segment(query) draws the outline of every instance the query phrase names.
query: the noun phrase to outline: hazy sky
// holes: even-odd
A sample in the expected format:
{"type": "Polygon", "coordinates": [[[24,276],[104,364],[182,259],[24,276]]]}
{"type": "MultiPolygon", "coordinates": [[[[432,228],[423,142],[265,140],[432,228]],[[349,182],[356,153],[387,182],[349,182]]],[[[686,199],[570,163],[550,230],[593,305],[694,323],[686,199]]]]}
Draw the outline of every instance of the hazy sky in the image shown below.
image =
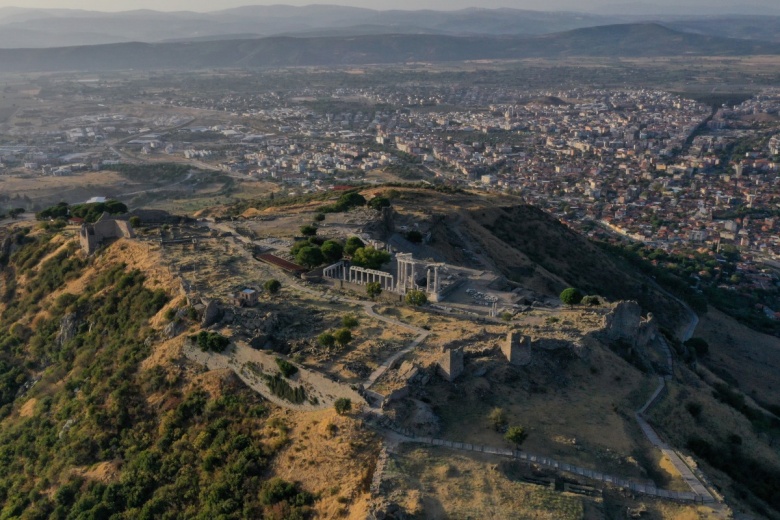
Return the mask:
{"type": "MultiPolygon", "coordinates": [[[[117,11],[137,9],[208,11],[247,5],[270,5],[275,4],[298,5],[321,4],[347,5],[381,10],[390,9],[428,9],[447,10],[478,6],[486,8],[511,7],[520,9],[549,10],[569,9],[574,10],[585,10],[589,7],[613,2],[609,0],[397,0],[336,0],[328,1],[306,0],[274,0],[268,1],[234,0],[77,0],[0,0],[0,7],[13,6],[19,7],[64,8],[84,9],[102,11],[117,11]]],[[[653,4],[659,0],[627,0],[632,3],[653,4]]]]}
{"type": "Polygon", "coordinates": [[[426,9],[449,10],[476,6],[486,8],[509,7],[521,9],[589,11],[610,6],[615,13],[620,13],[620,7],[626,4],[640,5],[651,11],[664,11],[681,5],[700,7],[702,15],[717,5],[720,11],[739,12],[741,4],[750,4],[775,11],[779,4],[778,0],[335,0],[327,1],[305,0],[129,0],[0,0],[0,7],[10,6],[36,8],[67,8],[103,11],[118,11],[138,9],[152,9],[166,11],[184,10],[193,11],[210,11],[245,5],[265,5],[280,4],[295,5],[326,4],[345,5],[383,10],[390,9],[426,9]]]}

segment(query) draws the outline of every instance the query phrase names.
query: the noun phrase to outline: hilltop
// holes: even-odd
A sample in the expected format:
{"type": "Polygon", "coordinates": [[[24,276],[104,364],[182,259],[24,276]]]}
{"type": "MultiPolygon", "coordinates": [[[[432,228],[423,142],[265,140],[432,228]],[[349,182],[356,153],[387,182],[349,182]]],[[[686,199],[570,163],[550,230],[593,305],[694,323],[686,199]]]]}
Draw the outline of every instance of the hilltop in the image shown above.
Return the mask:
{"type": "Polygon", "coordinates": [[[137,42],[44,49],[0,49],[0,66],[4,72],[125,70],[230,68],[241,67],[257,68],[299,66],[331,66],[415,62],[446,62],[487,59],[515,60],[531,58],[560,58],[574,56],[605,57],[649,57],[686,55],[719,56],[773,55],[780,54],[780,44],[680,32],[652,23],[637,23],[598,26],[539,36],[461,36],[430,34],[373,34],[352,36],[310,37],[276,36],[252,39],[163,43],[141,43],[137,42]]]}
{"type": "MultiPolygon", "coordinates": [[[[780,460],[770,447],[778,431],[772,388],[747,378],[751,355],[730,356],[728,342],[718,342],[717,316],[698,325],[716,357],[684,341],[697,323],[686,307],[636,270],[517,197],[398,185],[319,194],[286,200],[255,200],[203,212],[195,219],[173,219],[167,224],[140,223],[134,237],[105,242],[89,257],[78,245],[76,227],[21,222],[3,228],[0,240],[0,385],[0,486],[4,515],[42,514],[64,518],[77,513],[131,518],[146,515],[309,518],[416,518],[534,514],[541,518],[576,518],[646,511],[656,518],[726,518],[730,508],[778,518],[773,496],[780,460]],[[321,268],[371,256],[369,244],[401,254],[364,273],[383,277],[382,293],[369,298],[365,285],[321,268]],[[303,249],[326,251],[360,236],[363,251],[309,263],[303,249]],[[571,285],[592,296],[587,305],[563,306],[557,295],[571,285]],[[525,427],[524,460],[503,437],[508,426],[525,427]],[[401,261],[413,261],[416,270],[403,287],[385,283],[400,280],[401,261]],[[412,286],[432,299],[420,307],[404,301],[412,286]],[[652,428],[673,447],[661,451],[644,428],[652,428]],[[338,415],[333,405],[346,398],[352,406],[338,415]]],[[[780,360],[767,337],[757,336],[767,366],[780,360]]],[[[728,335],[739,338],[746,332],[729,323],[728,335]]]]}

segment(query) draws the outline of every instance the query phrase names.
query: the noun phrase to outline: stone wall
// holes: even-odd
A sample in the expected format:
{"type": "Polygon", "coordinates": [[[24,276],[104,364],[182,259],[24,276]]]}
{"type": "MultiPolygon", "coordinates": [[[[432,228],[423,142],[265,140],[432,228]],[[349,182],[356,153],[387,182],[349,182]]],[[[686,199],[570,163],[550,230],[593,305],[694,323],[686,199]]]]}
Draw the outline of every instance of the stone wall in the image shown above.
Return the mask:
{"type": "Polygon", "coordinates": [[[623,301],[616,304],[612,311],[605,316],[604,335],[609,341],[624,341],[632,346],[643,347],[657,337],[657,324],[651,313],[645,319],[641,314],[641,308],[636,301],[623,301]]]}
{"type": "Polygon", "coordinates": [[[524,366],[530,364],[531,360],[531,349],[530,338],[523,335],[516,331],[510,331],[505,341],[501,343],[501,350],[504,356],[511,365],[524,366]]]}
{"type": "Polygon", "coordinates": [[[102,245],[109,240],[121,238],[135,238],[134,231],[128,221],[110,217],[109,213],[103,213],[99,220],[93,224],[86,224],[82,225],[79,235],[80,245],[88,255],[93,253],[102,245]]]}
{"type": "Polygon", "coordinates": [[[437,364],[439,372],[444,378],[451,382],[463,373],[464,367],[464,353],[462,348],[447,348],[445,347],[437,361],[437,364]]]}

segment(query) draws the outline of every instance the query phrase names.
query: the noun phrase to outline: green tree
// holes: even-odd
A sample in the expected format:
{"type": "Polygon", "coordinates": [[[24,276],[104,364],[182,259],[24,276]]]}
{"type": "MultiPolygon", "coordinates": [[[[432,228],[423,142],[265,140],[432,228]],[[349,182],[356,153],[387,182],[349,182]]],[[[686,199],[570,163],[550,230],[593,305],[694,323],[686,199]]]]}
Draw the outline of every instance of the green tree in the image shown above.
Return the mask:
{"type": "Polygon", "coordinates": [[[523,427],[517,426],[509,427],[504,437],[507,441],[515,445],[518,450],[527,437],[527,433],[525,431],[523,427]]]}
{"type": "Polygon", "coordinates": [[[17,217],[25,212],[25,208],[14,208],[8,211],[9,216],[13,219],[16,219],[17,217]]]}
{"type": "Polygon", "coordinates": [[[305,226],[301,226],[300,231],[301,235],[307,237],[315,236],[317,233],[318,228],[316,226],[312,225],[303,225],[305,226]]]}
{"type": "Polygon", "coordinates": [[[326,261],[330,263],[336,262],[342,258],[343,252],[343,248],[341,244],[335,241],[329,240],[324,242],[321,248],[322,253],[326,261]]]}
{"type": "Polygon", "coordinates": [[[377,270],[384,264],[390,261],[391,257],[390,253],[376,249],[370,246],[362,248],[356,250],[352,256],[352,263],[356,266],[377,270]]]}
{"type": "Polygon", "coordinates": [[[499,407],[494,407],[491,411],[488,417],[490,423],[492,428],[496,431],[501,431],[507,424],[507,419],[505,411],[499,407]]]}
{"type": "Polygon", "coordinates": [[[370,298],[374,299],[379,296],[382,292],[382,286],[380,282],[370,282],[366,284],[366,290],[367,294],[370,298]]]}
{"type": "Polygon", "coordinates": [[[406,303],[410,305],[418,307],[427,304],[427,298],[426,294],[422,291],[417,290],[413,290],[406,293],[405,299],[406,303]]]}
{"type": "Polygon", "coordinates": [[[378,196],[368,201],[368,206],[378,211],[385,207],[389,207],[391,204],[389,198],[378,196]]]}
{"type": "Polygon", "coordinates": [[[423,241],[423,237],[422,233],[416,230],[412,230],[406,233],[406,239],[410,242],[417,244],[421,243],[423,241]]]}
{"type": "Polygon", "coordinates": [[[348,238],[344,247],[344,253],[349,255],[353,255],[357,249],[366,247],[364,243],[359,237],[354,236],[348,238]]]}
{"type": "Polygon", "coordinates": [[[560,298],[563,303],[570,306],[577,305],[582,301],[583,297],[582,293],[578,289],[570,287],[566,289],[560,294],[560,298]]]}
{"type": "Polygon", "coordinates": [[[332,348],[335,344],[335,338],[333,334],[329,332],[323,332],[317,337],[317,341],[319,345],[325,348],[332,348]]]}
{"type": "Polygon", "coordinates": [[[325,214],[321,213],[317,213],[314,218],[314,219],[316,222],[320,222],[324,221],[326,217],[325,214]]]}
{"type": "Polygon", "coordinates": [[[350,411],[352,407],[352,401],[348,398],[339,398],[334,402],[334,407],[336,411],[339,415],[346,415],[350,411]]]}
{"type": "Polygon", "coordinates": [[[308,246],[300,249],[296,255],[296,262],[309,268],[313,268],[323,263],[324,257],[320,248],[315,246],[308,246]]]}
{"type": "Polygon", "coordinates": [[[274,279],[269,279],[264,284],[264,288],[269,294],[274,295],[278,293],[282,286],[278,280],[274,279]]]}
{"type": "Polygon", "coordinates": [[[359,324],[358,318],[351,314],[349,314],[342,317],[342,324],[344,328],[352,329],[356,328],[359,324]]]}
{"type": "Polygon", "coordinates": [[[346,328],[342,328],[334,332],[333,336],[337,344],[341,347],[345,347],[351,342],[353,338],[352,334],[350,330],[346,328]]]}
{"type": "Polygon", "coordinates": [[[129,219],[130,224],[133,228],[137,228],[141,226],[141,220],[138,216],[134,216],[129,219]]]}

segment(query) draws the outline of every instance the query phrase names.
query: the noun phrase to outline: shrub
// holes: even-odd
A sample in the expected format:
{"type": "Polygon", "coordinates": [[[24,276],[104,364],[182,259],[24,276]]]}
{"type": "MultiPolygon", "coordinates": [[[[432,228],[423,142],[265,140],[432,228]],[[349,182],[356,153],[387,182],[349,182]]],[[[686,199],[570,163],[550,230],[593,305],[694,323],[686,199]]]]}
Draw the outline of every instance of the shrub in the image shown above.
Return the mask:
{"type": "Polygon", "coordinates": [[[582,304],[588,306],[598,306],[602,303],[598,296],[592,295],[587,295],[589,296],[584,296],[581,301],[582,304]]]}
{"type": "Polygon", "coordinates": [[[218,333],[209,331],[202,331],[197,334],[189,337],[194,342],[205,352],[222,352],[227,347],[230,342],[230,340],[218,333]]]}
{"type": "Polygon", "coordinates": [[[359,325],[359,321],[357,317],[351,314],[345,315],[342,319],[342,324],[344,328],[350,329],[354,329],[359,325]]]}
{"type": "Polygon", "coordinates": [[[323,332],[317,337],[317,341],[319,345],[325,348],[332,348],[335,344],[335,338],[333,334],[329,332],[323,332]]]}
{"type": "Polygon", "coordinates": [[[281,284],[278,280],[274,279],[270,279],[264,283],[264,289],[270,293],[270,294],[274,294],[278,293],[281,288],[281,284]]]}
{"type": "Polygon", "coordinates": [[[346,328],[343,328],[336,331],[333,335],[335,341],[339,346],[344,347],[350,343],[353,339],[352,334],[350,330],[346,328]]]}
{"type": "Polygon", "coordinates": [[[302,236],[309,237],[315,236],[317,233],[317,227],[313,225],[305,225],[300,228],[300,232],[302,236]]]}
{"type": "Polygon", "coordinates": [[[369,297],[373,299],[380,295],[382,292],[382,286],[380,282],[370,282],[366,284],[366,292],[369,297]]]}
{"type": "Polygon", "coordinates": [[[697,337],[693,337],[684,343],[685,346],[693,348],[695,351],[697,356],[700,357],[706,356],[709,352],[709,346],[708,342],[701,338],[697,337]]]}
{"type": "Polygon", "coordinates": [[[507,431],[504,437],[507,441],[515,445],[519,449],[520,445],[525,441],[528,435],[522,427],[518,426],[511,426],[507,431]]]}
{"type": "Polygon", "coordinates": [[[298,372],[298,368],[291,363],[281,358],[277,357],[275,361],[280,371],[285,378],[289,378],[298,372]]]}
{"type": "Polygon", "coordinates": [[[492,428],[496,431],[501,431],[507,424],[507,420],[505,412],[502,408],[498,407],[492,409],[488,417],[490,423],[492,428]]]}
{"type": "Polygon", "coordinates": [[[378,211],[385,207],[389,207],[391,204],[389,198],[378,196],[368,201],[368,206],[378,211]]]}
{"type": "Polygon", "coordinates": [[[340,415],[345,415],[351,410],[352,404],[351,400],[347,398],[340,398],[335,401],[334,405],[336,412],[340,415]]]}
{"type": "Polygon", "coordinates": [[[416,230],[413,230],[406,233],[406,239],[410,242],[417,244],[421,243],[423,240],[423,234],[416,230]]]}
{"type": "Polygon", "coordinates": [[[703,408],[702,404],[698,402],[691,401],[686,404],[686,409],[692,417],[697,418],[701,415],[703,408]]]}
{"type": "Polygon", "coordinates": [[[418,307],[427,304],[427,296],[423,291],[413,290],[406,293],[405,300],[407,304],[418,307]]]}

